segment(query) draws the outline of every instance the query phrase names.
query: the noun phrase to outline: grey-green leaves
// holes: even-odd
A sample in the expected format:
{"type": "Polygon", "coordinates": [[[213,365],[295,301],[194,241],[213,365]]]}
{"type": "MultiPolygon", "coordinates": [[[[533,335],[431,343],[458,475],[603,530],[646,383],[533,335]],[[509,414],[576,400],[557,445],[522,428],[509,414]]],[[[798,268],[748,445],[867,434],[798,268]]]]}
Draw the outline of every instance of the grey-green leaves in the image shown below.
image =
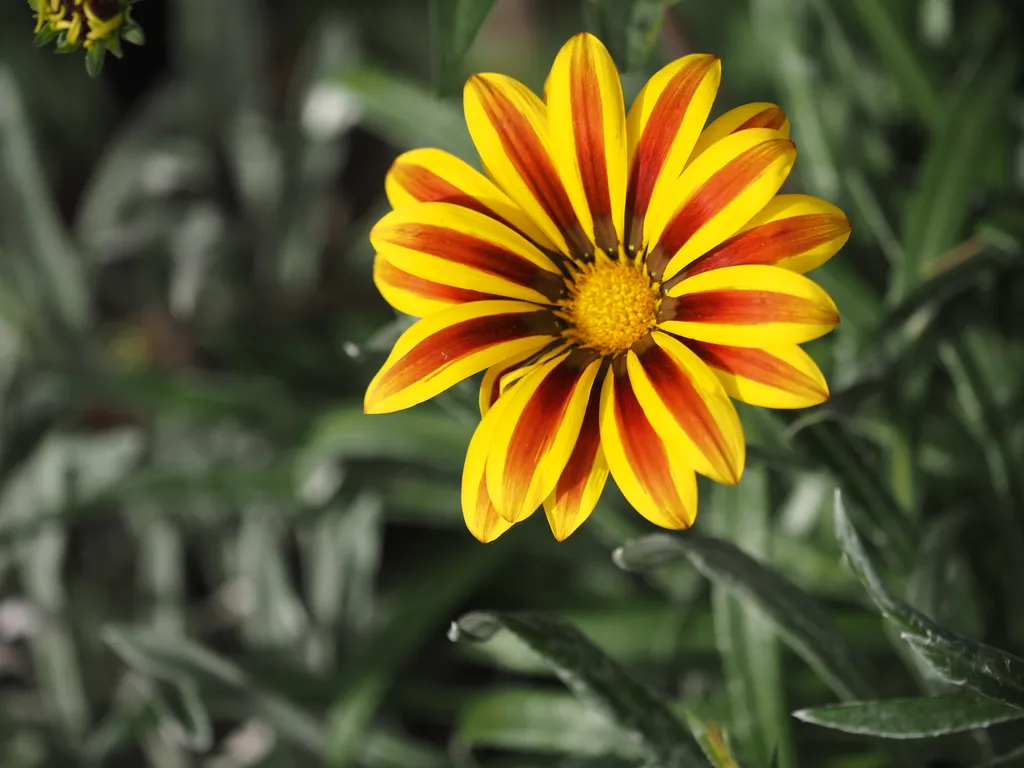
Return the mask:
{"type": "Polygon", "coordinates": [[[450,636],[453,640],[466,639],[485,642],[502,630],[513,633],[546,661],[561,680],[580,700],[596,708],[636,738],[649,757],[665,768],[685,768],[702,765],[693,750],[690,734],[664,701],[629,675],[619,664],[605,654],[573,626],[557,619],[538,614],[471,613],[464,616],[452,625],[450,636]]]}
{"type": "Polygon", "coordinates": [[[866,588],[876,607],[901,631],[901,636],[942,680],[965,688],[955,693],[925,698],[854,702],[842,705],[800,711],[795,715],[808,722],[848,732],[892,738],[923,738],[980,728],[1024,717],[1024,660],[1003,651],[964,638],[936,624],[897,598],[886,588],[845,512],[841,497],[837,492],[835,506],[835,527],[838,540],[852,568],[866,588]]]}
{"type": "Polygon", "coordinates": [[[793,715],[806,722],[850,733],[897,739],[928,738],[980,728],[1024,717],[1024,712],[968,691],[957,692],[931,697],[863,702],[854,702],[797,711],[793,715]]]}
{"type": "Polygon", "coordinates": [[[438,80],[437,85],[446,90],[455,84],[458,79],[458,69],[486,18],[494,5],[495,0],[431,0],[432,20],[434,24],[433,47],[432,55],[435,62],[435,70],[438,80]]]}
{"type": "Polygon", "coordinates": [[[984,644],[971,641],[938,625],[892,595],[884,585],[844,510],[841,496],[837,492],[835,510],[835,523],[837,538],[849,562],[878,608],[899,628],[903,637],[941,678],[951,683],[964,686],[983,695],[1024,711],[1024,659],[984,644]]]}
{"type": "Polygon", "coordinates": [[[630,570],[648,570],[680,557],[686,557],[707,577],[730,591],[742,600],[755,606],[772,621],[780,635],[840,697],[850,699],[870,695],[871,688],[861,662],[828,613],[812,598],[779,574],[755,560],[731,543],[690,532],[682,535],[657,534],[626,544],[615,553],[616,564],[630,570]]]}

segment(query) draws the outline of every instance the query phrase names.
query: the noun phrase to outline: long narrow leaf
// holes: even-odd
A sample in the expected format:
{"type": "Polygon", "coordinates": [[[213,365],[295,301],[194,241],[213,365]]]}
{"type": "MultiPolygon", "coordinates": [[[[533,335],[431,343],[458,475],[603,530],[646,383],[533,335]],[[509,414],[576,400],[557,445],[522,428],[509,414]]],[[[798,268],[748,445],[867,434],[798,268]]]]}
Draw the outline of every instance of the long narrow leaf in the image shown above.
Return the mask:
{"type": "Polygon", "coordinates": [[[981,728],[1024,717],[1024,712],[968,691],[958,692],[927,698],[853,702],[832,706],[807,709],[795,712],[794,716],[806,722],[850,733],[895,739],[931,738],[981,728]]]}
{"type": "Polygon", "coordinates": [[[454,641],[462,638],[485,642],[501,628],[513,633],[545,659],[566,686],[578,697],[603,712],[621,727],[635,735],[657,765],[667,768],[684,768],[703,765],[692,749],[693,741],[688,730],[674,715],[668,705],[645,686],[638,682],[573,626],[561,620],[537,614],[495,613],[478,612],[465,615],[452,625],[450,636],[454,641]]]}
{"type": "Polygon", "coordinates": [[[708,578],[757,608],[773,623],[781,638],[812,667],[819,677],[842,699],[870,698],[873,694],[864,663],[825,610],[812,598],[778,573],[755,560],[731,543],[692,533],[674,536],[657,534],[628,543],[615,552],[615,562],[624,569],[641,571],[654,568],[685,556],[708,578]]]}
{"type": "Polygon", "coordinates": [[[841,497],[837,491],[835,510],[835,528],[838,541],[853,569],[882,613],[902,631],[903,637],[940,677],[950,682],[967,687],[983,695],[1024,711],[1024,660],[1006,652],[962,637],[938,625],[892,595],[884,585],[844,510],[841,497]]]}

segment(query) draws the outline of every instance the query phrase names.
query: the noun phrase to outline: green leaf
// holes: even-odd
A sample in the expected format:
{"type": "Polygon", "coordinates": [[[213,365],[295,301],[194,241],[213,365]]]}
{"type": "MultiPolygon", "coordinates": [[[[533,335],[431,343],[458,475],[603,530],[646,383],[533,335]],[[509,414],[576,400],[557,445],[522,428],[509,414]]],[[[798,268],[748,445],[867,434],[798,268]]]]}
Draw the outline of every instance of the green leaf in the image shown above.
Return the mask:
{"type": "Polygon", "coordinates": [[[846,513],[841,493],[837,491],[835,495],[835,529],[837,541],[854,573],[866,588],[872,600],[882,613],[904,631],[927,635],[929,628],[927,620],[905,603],[895,598],[885,586],[870,559],[858,535],[846,513]]]}
{"type": "Polygon", "coordinates": [[[332,766],[347,766],[358,753],[367,729],[400,669],[409,657],[444,620],[452,609],[505,561],[503,556],[513,552],[508,548],[488,548],[473,546],[460,552],[447,551],[444,556],[424,567],[421,573],[412,575],[391,616],[363,639],[350,665],[348,679],[342,684],[342,690],[327,712],[328,758],[332,766]]]}
{"type": "Polygon", "coordinates": [[[343,72],[338,79],[359,101],[364,111],[364,122],[400,148],[407,149],[426,146],[447,150],[473,165],[478,165],[477,157],[461,109],[449,101],[440,100],[418,86],[374,69],[362,68],[343,72]]]}
{"type": "Polygon", "coordinates": [[[1006,652],[962,637],[938,625],[893,596],[882,582],[844,510],[841,497],[837,492],[835,510],[836,536],[852,568],[865,586],[876,605],[902,632],[902,636],[942,679],[969,688],[983,695],[1024,711],[1024,660],[1006,652]]]}
{"type": "Polygon", "coordinates": [[[34,37],[33,44],[36,47],[42,47],[53,41],[59,35],[59,30],[55,29],[48,24],[34,37]]]}
{"type": "Polygon", "coordinates": [[[958,637],[940,629],[927,636],[904,634],[903,638],[931,667],[938,675],[949,682],[970,688],[983,695],[1024,711],[1024,659],[995,648],[958,637]]]}
{"type": "Polygon", "coordinates": [[[119,31],[121,39],[136,46],[141,46],[145,44],[145,35],[143,29],[137,22],[129,21],[119,31]]]}
{"type": "Polygon", "coordinates": [[[685,556],[709,579],[727,589],[744,602],[757,608],[772,622],[782,639],[843,699],[869,698],[874,695],[866,673],[866,665],[835,624],[831,616],[812,598],[779,574],[755,560],[731,543],[689,532],[684,535],[655,534],[626,544],[614,553],[615,563],[624,569],[642,571],[655,568],[685,556]]]}
{"type": "Polygon", "coordinates": [[[477,612],[465,615],[452,625],[450,636],[452,640],[466,639],[487,642],[500,628],[512,632],[545,659],[562,681],[580,700],[593,706],[637,738],[651,758],[664,768],[682,768],[701,764],[691,747],[693,741],[687,729],[676,717],[666,703],[645,686],[635,680],[619,665],[573,626],[561,620],[537,614],[477,612]]]}
{"type": "Polygon", "coordinates": [[[590,29],[605,43],[621,71],[628,72],[643,68],[650,61],[664,23],[665,15],[679,0],[587,0],[585,8],[590,29]]]}
{"type": "Polygon", "coordinates": [[[169,739],[190,751],[206,752],[213,744],[213,730],[211,722],[197,685],[189,677],[173,681],[154,680],[151,703],[160,725],[169,739]]]}
{"type": "Polygon", "coordinates": [[[1019,556],[1024,549],[1024,483],[1021,479],[1013,425],[1008,424],[985,369],[978,357],[972,335],[965,331],[961,336],[943,343],[939,350],[940,356],[953,382],[955,393],[968,428],[977,442],[987,465],[991,489],[996,501],[987,512],[992,521],[992,528],[999,532],[999,541],[993,544],[993,557],[1000,560],[1006,597],[1005,608],[1008,623],[1014,631],[1024,628],[1024,617],[1018,597],[1019,584],[1024,584],[1024,560],[1019,556]]]}
{"type": "Polygon", "coordinates": [[[705,722],[691,712],[687,712],[686,715],[689,726],[703,753],[715,768],[741,768],[732,755],[724,733],[718,725],[712,722],[705,722]]]}
{"type": "Polygon", "coordinates": [[[1021,759],[1024,759],[1024,745],[1008,752],[974,766],[971,768],[1019,768],[1021,759]]]}
{"type": "MultiPolygon", "coordinates": [[[[715,648],[711,617],[704,611],[688,617],[684,627],[677,618],[678,606],[661,603],[645,603],[635,600],[623,605],[565,612],[564,617],[615,659],[628,666],[644,664],[669,666],[680,651],[690,654],[711,654],[715,648]]],[[[485,644],[468,645],[464,648],[470,658],[505,670],[522,674],[539,675],[549,671],[546,662],[515,635],[506,631],[499,631],[485,644]]]]}
{"type": "Polygon", "coordinates": [[[454,740],[461,750],[469,750],[476,747],[561,754],[598,756],[612,754],[624,757],[638,757],[641,753],[629,734],[601,711],[587,705],[569,694],[530,688],[504,688],[476,696],[460,714],[454,740]]]}
{"type": "Polygon", "coordinates": [[[88,51],[85,60],[86,70],[90,77],[98,77],[102,70],[107,48],[101,42],[88,51]]]}
{"type": "Polygon", "coordinates": [[[879,473],[863,458],[863,453],[841,425],[829,422],[810,424],[798,431],[796,438],[808,455],[813,456],[830,470],[847,493],[859,503],[856,509],[868,516],[873,540],[882,545],[894,560],[901,562],[910,560],[914,549],[914,532],[907,514],[888,488],[879,479],[879,473]]]}
{"type": "Polygon", "coordinates": [[[1024,717],[1024,712],[968,691],[959,691],[935,697],[851,702],[838,705],[806,709],[794,712],[794,716],[806,722],[850,733],[895,739],[931,738],[981,728],[1024,717]]]}
{"type": "Polygon", "coordinates": [[[325,460],[373,458],[407,461],[442,470],[458,471],[461,467],[473,426],[462,423],[439,411],[424,408],[383,415],[365,415],[360,406],[348,406],[331,411],[319,418],[297,462],[300,475],[313,470],[325,460]]]}
{"type": "Polygon", "coordinates": [[[945,111],[938,92],[914,48],[911,38],[903,33],[892,16],[892,5],[880,0],[854,0],[850,4],[887,67],[901,89],[904,96],[917,112],[917,116],[926,126],[935,127],[940,123],[945,111]]]}
{"type": "Polygon", "coordinates": [[[21,289],[39,296],[39,313],[54,313],[61,327],[71,330],[83,330],[89,323],[90,307],[86,280],[81,261],[71,241],[46,183],[46,178],[32,137],[33,133],[13,74],[5,66],[0,66],[0,245],[7,248],[6,258],[23,261],[26,273],[32,275],[33,285],[21,289]]]}
{"type": "Polygon", "coordinates": [[[960,240],[971,208],[970,201],[982,184],[988,165],[985,160],[998,136],[996,126],[1012,93],[1018,68],[1017,50],[1009,49],[993,54],[993,60],[980,65],[943,111],[948,120],[935,134],[929,146],[914,196],[908,206],[903,239],[905,258],[903,269],[897,276],[896,296],[905,295],[933,270],[936,262],[960,240]]]}
{"type": "MultiPolygon", "coordinates": [[[[730,735],[739,761],[745,766],[769,766],[774,753],[779,752],[781,765],[792,766],[793,755],[788,728],[789,720],[784,700],[781,661],[777,637],[771,622],[754,606],[742,603],[725,585],[714,584],[711,594],[717,642],[722,661],[727,693],[730,698],[730,735]]],[[[711,504],[716,513],[719,530],[729,531],[734,542],[752,556],[768,558],[771,542],[768,503],[767,475],[762,468],[749,468],[738,487],[714,486],[711,504]]]]}
{"type": "Polygon", "coordinates": [[[109,625],[102,630],[102,638],[128,666],[148,678],[173,683],[188,680],[195,682],[206,695],[225,695],[245,704],[245,711],[258,713],[287,741],[317,756],[323,754],[324,738],[322,728],[314,716],[274,693],[257,686],[245,670],[195,641],[151,630],[109,625]]]}
{"type": "Polygon", "coordinates": [[[462,62],[494,4],[495,0],[431,0],[431,7],[434,18],[434,30],[432,50],[440,89],[446,92],[451,84],[455,82],[462,62]]]}

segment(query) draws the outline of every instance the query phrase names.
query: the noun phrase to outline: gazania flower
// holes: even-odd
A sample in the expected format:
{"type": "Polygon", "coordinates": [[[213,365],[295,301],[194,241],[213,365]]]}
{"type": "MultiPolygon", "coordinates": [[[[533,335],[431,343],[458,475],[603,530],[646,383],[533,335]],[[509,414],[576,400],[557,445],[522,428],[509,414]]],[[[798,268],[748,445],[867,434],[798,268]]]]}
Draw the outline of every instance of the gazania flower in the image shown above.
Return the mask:
{"type": "Polygon", "coordinates": [[[87,50],[91,50],[101,41],[110,38],[125,23],[126,17],[122,0],[36,0],[36,34],[40,33],[47,29],[54,34],[64,33],[67,45],[76,46],[81,42],[87,50]]]}
{"type": "Polygon", "coordinates": [[[402,335],[365,395],[368,414],[408,408],[483,370],[480,423],[470,443],[463,475],[462,502],[467,527],[481,541],[490,541],[543,505],[555,538],[565,539],[591,513],[610,473],[629,502],[653,524],[674,530],[691,526],[697,510],[696,471],[723,483],[738,483],[745,463],[745,442],[732,398],[767,407],[796,408],[821,403],[829,392],[816,363],[797,346],[831,331],[838,321],[837,308],[823,290],[803,275],[832,256],[848,238],[849,224],[840,209],[805,195],[777,195],[796,157],[786,117],[776,105],[752,104],[727,112],[705,128],[720,79],[720,63],[713,55],[687,55],[653,75],[626,115],[618,73],[603,44],[585,33],[568,41],[555,60],[542,101],[521,83],[498,74],[475,75],[465,85],[465,112],[470,132],[490,180],[446,152],[418,149],[398,157],[385,181],[393,208],[371,232],[377,287],[397,310],[422,318],[402,335]]]}

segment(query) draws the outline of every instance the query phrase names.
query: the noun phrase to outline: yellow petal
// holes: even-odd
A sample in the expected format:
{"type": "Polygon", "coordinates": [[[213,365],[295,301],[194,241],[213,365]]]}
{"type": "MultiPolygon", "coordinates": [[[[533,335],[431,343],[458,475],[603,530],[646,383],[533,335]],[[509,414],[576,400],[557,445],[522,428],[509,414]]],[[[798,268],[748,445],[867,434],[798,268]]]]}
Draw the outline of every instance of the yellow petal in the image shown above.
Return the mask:
{"type": "MultiPolygon", "coordinates": [[[[512,298],[542,304],[554,302],[564,289],[564,280],[551,259],[519,234],[503,224],[478,212],[448,203],[422,203],[401,208],[388,213],[372,228],[370,242],[392,268],[413,276],[454,289],[451,304],[464,296],[458,290],[476,292],[470,300],[491,297],[512,298]]],[[[437,300],[436,292],[427,297],[437,300]]]]}
{"type": "Polygon", "coordinates": [[[754,265],[729,267],[701,273],[683,280],[668,291],[671,298],[663,301],[660,328],[684,337],[717,344],[745,347],[760,347],[803,343],[828,333],[839,321],[838,310],[828,294],[810,279],[780,267],[754,265]]]}
{"type": "Polygon", "coordinates": [[[485,415],[501,395],[505,393],[512,384],[531,370],[534,365],[542,363],[564,352],[565,345],[555,342],[546,349],[537,352],[529,350],[510,357],[487,369],[482,379],[478,398],[481,416],[485,415]],[[523,364],[529,360],[531,364],[523,364]]]}
{"type": "Polygon", "coordinates": [[[670,453],[679,456],[697,471],[717,481],[731,485],[739,482],[745,463],[745,442],[737,411],[719,381],[704,363],[678,340],[663,333],[654,333],[655,344],[639,354],[628,352],[627,363],[629,380],[637,399],[670,453]]]}
{"type": "Polygon", "coordinates": [[[763,348],[752,348],[718,345],[689,340],[687,345],[717,376],[728,394],[732,397],[752,405],[780,409],[804,408],[818,405],[829,398],[829,389],[824,376],[811,357],[797,345],[782,345],[763,348]]]}
{"type": "Polygon", "coordinates": [[[442,150],[429,148],[406,151],[395,160],[385,179],[385,189],[389,201],[395,209],[421,202],[446,202],[477,211],[511,227],[542,247],[553,250],[554,246],[528,216],[492,182],[464,161],[442,150]]]}
{"type": "Polygon", "coordinates": [[[556,58],[547,82],[546,96],[554,162],[582,226],[599,249],[616,256],[622,237],[626,187],[626,130],[623,97],[618,72],[605,46],[593,35],[581,32],[565,44],[556,58]]]}
{"type": "Polygon", "coordinates": [[[418,321],[402,334],[383,366],[368,386],[363,406],[367,413],[384,413],[404,409],[430,398],[461,381],[507,358],[530,350],[537,351],[553,340],[558,332],[549,313],[525,302],[505,300],[492,300],[456,305],[432,314],[418,321]]]}
{"type": "Polygon", "coordinates": [[[626,201],[626,242],[631,251],[639,251],[644,242],[645,220],[656,203],[674,183],[685,166],[710,112],[721,78],[721,63],[716,57],[705,54],[693,54],[670,63],[650,79],[633,102],[627,117],[627,126],[629,166],[626,201]]]}
{"type": "Polygon", "coordinates": [[[758,102],[744,105],[730,110],[722,115],[705,128],[698,140],[689,159],[689,164],[716,142],[738,131],[753,128],[766,128],[777,131],[784,138],[790,138],[790,124],[784,111],[774,103],[758,102]]]}
{"type": "Polygon", "coordinates": [[[591,393],[583,423],[571,455],[554,489],[544,502],[545,513],[554,537],[559,541],[563,541],[581,525],[592,512],[603,490],[609,472],[600,443],[600,394],[595,388],[591,393]]]}
{"type": "Polygon", "coordinates": [[[464,519],[468,529],[477,539],[484,543],[491,542],[513,525],[499,516],[488,495],[484,474],[488,455],[493,439],[494,429],[500,418],[504,403],[494,407],[481,421],[474,433],[468,448],[462,477],[461,498],[464,519]]]}
{"type": "Polygon", "coordinates": [[[668,450],[648,419],[635,394],[628,376],[617,377],[610,368],[604,380],[601,396],[600,428],[602,448],[611,473],[623,495],[638,512],[655,525],[670,529],[685,529],[693,523],[697,509],[697,488],[695,473],[680,457],[668,450]]]}
{"type": "Polygon", "coordinates": [[[576,354],[564,353],[554,359],[537,366],[524,376],[507,395],[508,403],[496,428],[486,470],[488,492],[500,514],[511,522],[516,522],[534,511],[553,490],[569,459],[582,425],[591,389],[598,370],[599,360],[581,367],[576,354]]]}
{"type": "Polygon", "coordinates": [[[500,187],[529,217],[561,252],[579,254],[592,252],[593,247],[579,221],[553,162],[545,106],[527,87],[512,78],[496,74],[480,74],[469,78],[464,91],[464,105],[468,128],[484,166],[500,187]]]}
{"type": "Polygon", "coordinates": [[[667,280],[695,259],[733,235],[768,203],[784,182],[794,162],[796,152],[793,143],[769,129],[749,129],[732,134],[717,142],[692,163],[658,201],[647,220],[645,235],[649,248],[648,269],[667,280]]]}
{"type": "Polygon", "coordinates": [[[688,265],[680,274],[688,276],[704,271],[743,264],[759,264],[779,266],[799,273],[805,273],[819,266],[833,256],[849,240],[850,224],[844,213],[836,206],[814,197],[798,194],[775,195],[775,197],[735,235],[688,265]]]}

